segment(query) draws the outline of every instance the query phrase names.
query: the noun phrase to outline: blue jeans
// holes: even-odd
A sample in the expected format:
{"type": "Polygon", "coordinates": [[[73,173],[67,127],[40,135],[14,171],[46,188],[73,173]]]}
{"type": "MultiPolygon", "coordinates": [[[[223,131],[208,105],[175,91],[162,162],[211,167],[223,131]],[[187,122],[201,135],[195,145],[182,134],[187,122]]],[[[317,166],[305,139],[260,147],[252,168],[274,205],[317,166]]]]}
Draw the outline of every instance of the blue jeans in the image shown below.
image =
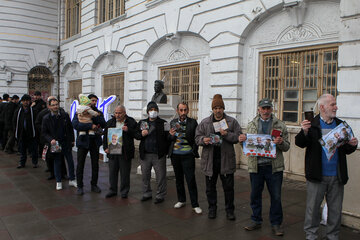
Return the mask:
{"type": "Polygon", "coordinates": [[[54,171],[56,182],[61,182],[62,168],[62,163],[61,154],[63,154],[66,160],[68,167],[68,172],[70,180],[75,180],[74,169],[74,164],[71,147],[70,149],[65,147],[63,147],[61,153],[53,153],[54,157],[54,171]]]}
{"type": "Polygon", "coordinates": [[[271,200],[271,204],[269,216],[271,225],[281,225],[283,220],[283,216],[281,200],[281,191],[283,176],[283,171],[272,173],[272,165],[267,165],[265,166],[258,166],[258,173],[250,173],[251,189],[251,203],[250,203],[253,213],[251,217],[252,220],[257,223],[262,223],[262,192],[264,188],[264,183],[265,181],[270,195],[271,200]]]}

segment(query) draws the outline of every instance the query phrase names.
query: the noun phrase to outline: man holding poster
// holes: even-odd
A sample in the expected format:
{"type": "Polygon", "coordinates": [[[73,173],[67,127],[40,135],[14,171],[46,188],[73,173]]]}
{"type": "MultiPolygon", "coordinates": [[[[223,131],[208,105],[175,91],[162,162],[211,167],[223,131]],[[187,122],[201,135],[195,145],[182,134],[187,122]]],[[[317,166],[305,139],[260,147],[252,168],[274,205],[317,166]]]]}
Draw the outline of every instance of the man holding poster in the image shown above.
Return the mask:
{"type": "MultiPolygon", "coordinates": [[[[269,216],[273,233],[278,236],[282,236],[284,233],[281,225],[283,220],[283,216],[281,200],[281,190],[283,177],[284,163],[284,158],[282,153],[288,151],[290,147],[286,125],[272,114],[273,108],[272,102],[267,98],[263,98],[258,105],[258,115],[248,124],[247,131],[248,134],[263,134],[270,135],[274,138],[273,142],[276,146],[276,157],[274,158],[269,157],[264,154],[260,156],[248,156],[248,170],[250,174],[251,190],[251,203],[250,203],[253,213],[251,217],[252,221],[249,225],[244,227],[246,230],[250,231],[261,228],[262,220],[262,192],[264,188],[264,182],[266,182],[271,199],[271,203],[269,216]]],[[[262,151],[266,145],[261,143],[261,138],[257,137],[255,145],[257,149],[261,147],[262,151]]],[[[239,142],[243,142],[247,139],[246,135],[242,134],[239,137],[239,142]]]]}
{"type": "Polygon", "coordinates": [[[116,196],[118,191],[118,181],[119,169],[121,179],[120,192],[122,198],[127,198],[130,187],[130,181],[131,161],[134,156],[135,149],[134,146],[134,138],[136,131],[137,122],[126,114],[126,108],[122,105],[120,105],[115,108],[114,115],[111,119],[107,121],[106,127],[104,131],[103,146],[105,152],[106,152],[109,159],[109,176],[110,190],[105,197],[108,198],[116,196]]]}
{"type": "Polygon", "coordinates": [[[337,106],[335,97],[329,94],[325,94],[319,97],[317,102],[320,112],[311,122],[308,120],[301,121],[301,130],[295,138],[295,144],[302,148],[306,148],[305,161],[305,174],[307,181],[307,192],[306,209],[304,225],[304,230],[306,234],[306,239],[317,239],[318,230],[321,218],[320,215],[320,207],[325,195],[328,208],[328,214],[326,230],[326,239],[339,239],[339,234],[341,221],[342,205],[344,193],[344,186],[348,180],[346,155],[356,151],[358,141],[355,137],[349,138],[344,143],[337,146],[335,140],[336,136],[331,140],[330,138],[326,144],[328,148],[334,148],[334,154],[327,155],[320,143],[326,135],[334,135],[334,131],[338,126],[344,122],[336,117],[337,106]]]}

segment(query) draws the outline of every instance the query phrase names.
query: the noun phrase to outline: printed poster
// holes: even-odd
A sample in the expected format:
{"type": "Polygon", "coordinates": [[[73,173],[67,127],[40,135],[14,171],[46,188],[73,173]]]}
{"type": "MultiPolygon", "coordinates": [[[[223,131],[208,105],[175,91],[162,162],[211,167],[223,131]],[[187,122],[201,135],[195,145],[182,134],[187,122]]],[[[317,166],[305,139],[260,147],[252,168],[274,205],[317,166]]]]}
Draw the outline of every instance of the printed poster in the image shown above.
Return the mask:
{"type": "Polygon", "coordinates": [[[276,145],[273,141],[271,135],[259,134],[247,134],[247,139],[243,143],[243,151],[246,156],[256,156],[263,157],[276,158],[276,145]]]}
{"type": "Polygon", "coordinates": [[[122,132],[123,134],[122,128],[108,128],[108,132],[107,137],[108,144],[109,154],[122,154],[122,147],[123,143],[122,139],[122,132]]]}

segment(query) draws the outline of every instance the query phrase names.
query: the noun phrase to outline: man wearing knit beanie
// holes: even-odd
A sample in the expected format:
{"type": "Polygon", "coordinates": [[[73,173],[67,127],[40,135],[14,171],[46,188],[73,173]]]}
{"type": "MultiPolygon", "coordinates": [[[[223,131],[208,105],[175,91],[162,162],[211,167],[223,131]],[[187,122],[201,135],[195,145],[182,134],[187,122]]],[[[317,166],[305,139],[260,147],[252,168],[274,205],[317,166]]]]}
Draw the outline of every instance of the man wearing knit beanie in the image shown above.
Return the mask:
{"type": "Polygon", "coordinates": [[[221,94],[215,94],[212,103],[212,109],[213,113],[208,117],[202,120],[196,129],[195,140],[196,144],[203,147],[201,157],[201,162],[202,170],[205,175],[206,183],[206,193],[209,206],[208,218],[212,219],[216,218],[217,212],[217,197],[216,186],[218,175],[221,179],[224,192],[226,216],[228,220],[235,220],[234,209],[234,173],[236,169],[236,164],[235,151],[233,145],[238,143],[238,137],[241,133],[241,129],[239,124],[235,118],[229,116],[224,113],[225,107],[221,94]]]}

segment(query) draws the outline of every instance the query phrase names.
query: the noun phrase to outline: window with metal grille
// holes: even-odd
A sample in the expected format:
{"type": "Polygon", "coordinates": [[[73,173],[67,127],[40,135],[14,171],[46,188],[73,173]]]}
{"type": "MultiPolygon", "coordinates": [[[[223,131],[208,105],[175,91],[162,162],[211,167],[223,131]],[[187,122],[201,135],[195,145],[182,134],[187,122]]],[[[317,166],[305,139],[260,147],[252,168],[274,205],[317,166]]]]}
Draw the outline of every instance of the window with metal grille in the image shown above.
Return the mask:
{"type": "Polygon", "coordinates": [[[79,94],[83,93],[82,92],[82,80],[80,79],[78,80],[73,80],[68,82],[68,97],[67,99],[70,104],[75,100],[79,100],[79,94]]]}
{"type": "Polygon", "coordinates": [[[308,111],[313,108],[318,97],[325,93],[330,93],[336,97],[337,93],[337,66],[338,46],[326,46],[321,48],[296,49],[279,52],[268,52],[260,54],[261,64],[260,92],[261,94],[260,98],[267,97],[273,100],[275,114],[281,119],[289,123],[299,124],[304,118],[304,111],[308,111]]]}
{"type": "Polygon", "coordinates": [[[66,36],[64,37],[68,38],[79,33],[80,32],[81,12],[81,1],[79,0],[66,0],[65,10],[66,18],[65,16],[66,22],[66,30],[65,32],[66,36]]]}
{"type": "Polygon", "coordinates": [[[47,68],[43,66],[36,66],[29,71],[28,76],[28,84],[29,94],[32,96],[35,92],[36,91],[40,91],[41,93],[42,99],[46,102],[49,95],[50,97],[51,91],[51,83],[52,83],[54,79],[52,74],[50,70],[47,68]]]}
{"type": "Polygon", "coordinates": [[[124,14],[125,12],[125,0],[98,0],[98,22],[99,24],[107,21],[117,17],[124,14]]]}
{"type": "Polygon", "coordinates": [[[189,117],[197,119],[198,117],[199,88],[199,72],[200,66],[199,62],[192,63],[162,67],[160,69],[160,79],[164,78],[165,86],[165,92],[169,95],[177,95],[181,96],[181,100],[187,103],[189,107],[189,117]]]}
{"type": "Polygon", "coordinates": [[[123,72],[121,73],[114,74],[108,75],[104,75],[103,78],[103,100],[111,95],[116,95],[116,99],[108,108],[108,114],[112,114],[114,111],[116,106],[120,104],[124,105],[124,74],[123,72]]]}

